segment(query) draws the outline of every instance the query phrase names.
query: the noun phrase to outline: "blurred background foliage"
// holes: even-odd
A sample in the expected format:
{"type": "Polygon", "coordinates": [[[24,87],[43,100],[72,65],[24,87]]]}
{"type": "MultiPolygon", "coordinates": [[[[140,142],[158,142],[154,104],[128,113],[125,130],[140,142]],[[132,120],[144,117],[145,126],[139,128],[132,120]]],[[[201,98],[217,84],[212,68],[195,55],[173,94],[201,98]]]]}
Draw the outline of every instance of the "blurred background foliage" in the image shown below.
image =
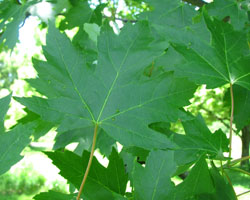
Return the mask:
{"type": "MultiPolygon", "coordinates": [[[[19,33],[19,38],[20,42],[13,50],[9,50],[1,44],[0,47],[0,97],[7,95],[10,91],[15,96],[30,96],[35,93],[37,94],[24,79],[36,77],[36,73],[32,67],[32,57],[43,59],[41,45],[45,43],[45,37],[47,29],[47,23],[49,18],[57,18],[58,26],[65,18],[67,12],[76,1],[70,0],[47,0],[42,4],[34,6],[25,15],[25,19],[19,33]],[[38,8],[49,4],[52,8],[52,13],[47,13],[38,8]],[[32,41],[27,41],[23,35],[28,34],[30,31],[32,41]],[[28,43],[32,43],[29,47],[28,43]]],[[[25,158],[11,169],[8,173],[0,176],[0,199],[17,200],[31,199],[34,194],[50,189],[67,193],[70,187],[61,176],[57,175],[58,171],[50,162],[46,157],[37,151],[38,149],[49,150],[53,149],[54,139],[56,134],[53,130],[44,136],[38,139],[33,138],[31,145],[24,150],[25,158]],[[41,162],[44,164],[41,169],[41,162]]],[[[229,133],[230,107],[225,100],[229,86],[213,89],[208,89],[204,86],[200,86],[197,90],[193,99],[191,99],[191,104],[185,108],[194,115],[201,114],[212,132],[221,128],[225,133],[229,133]]],[[[118,33],[124,23],[131,21],[132,23],[136,21],[136,17],[140,12],[152,9],[143,0],[89,0],[89,3],[93,9],[102,4],[106,6],[102,12],[104,17],[108,19],[118,33]]],[[[247,154],[249,155],[249,140],[243,137],[243,132],[234,126],[234,132],[233,157],[238,158],[247,154]],[[242,155],[244,140],[248,148],[245,154],[242,155]]],[[[9,128],[15,124],[18,119],[22,118],[26,114],[18,103],[12,101],[11,106],[6,117],[5,127],[9,128]]],[[[232,182],[238,192],[242,192],[246,189],[250,188],[250,180],[249,176],[236,172],[229,172],[232,177],[232,182]]],[[[184,132],[180,122],[171,125],[173,131],[180,132],[184,132]]],[[[249,171],[250,167],[249,162],[247,161],[243,163],[242,167],[249,171]]],[[[65,31],[69,35],[74,35],[77,31],[73,29],[65,31]]],[[[71,144],[68,148],[74,149],[77,144],[71,144]]],[[[248,9],[249,5],[246,0],[243,5],[248,9]]],[[[250,199],[248,195],[238,199],[250,199]]],[[[246,134],[250,135],[248,128],[246,134]]]]}

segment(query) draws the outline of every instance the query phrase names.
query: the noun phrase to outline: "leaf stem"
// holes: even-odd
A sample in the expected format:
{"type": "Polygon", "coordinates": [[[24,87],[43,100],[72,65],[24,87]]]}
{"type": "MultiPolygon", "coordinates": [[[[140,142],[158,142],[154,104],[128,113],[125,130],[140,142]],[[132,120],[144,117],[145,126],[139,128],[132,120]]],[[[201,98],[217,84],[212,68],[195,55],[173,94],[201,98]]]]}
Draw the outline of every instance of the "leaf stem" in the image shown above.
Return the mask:
{"type": "Polygon", "coordinates": [[[237,197],[241,196],[250,192],[250,190],[246,191],[242,193],[237,195],[237,197]]]}
{"type": "MultiPolygon", "coordinates": [[[[230,87],[231,103],[231,109],[230,124],[230,131],[229,142],[230,142],[229,146],[230,144],[229,149],[229,158],[231,158],[232,150],[232,134],[233,130],[232,127],[233,123],[234,107],[234,103],[233,88],[232,83],[230,83],[230,87]]],[[[230,161],[229,159],[228,164],[230,164],[231,160],[230,161]]]]}
{"type": "Polygon", "coordinates": [[[85,183],[87,179],[88,174],[91,166],[94,154],[95,149],[96,141],[97,136],[98,124],[96,124],[94,130],[93,140],[92,145],[90,156],[87,167],[85,172],[84,177],[83,179],[78,193],[77,200],[80,200],[80,197],[84,187],[85,183]]]}

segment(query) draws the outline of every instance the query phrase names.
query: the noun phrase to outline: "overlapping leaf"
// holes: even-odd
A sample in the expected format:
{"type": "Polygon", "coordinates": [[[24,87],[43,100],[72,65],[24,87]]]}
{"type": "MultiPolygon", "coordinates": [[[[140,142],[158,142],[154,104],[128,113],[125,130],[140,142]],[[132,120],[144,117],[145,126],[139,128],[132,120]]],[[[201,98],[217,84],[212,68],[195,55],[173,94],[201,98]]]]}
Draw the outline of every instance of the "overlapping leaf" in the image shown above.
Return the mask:
{"type": "Polygon", "coordinates": [[[201,156],[205,154],[209,154],[211,156],[216,159],[224,159],[223,152],[228,152],[228,146],[229,142],[225,134],[221,130],[217,130],[216,132],[212,134],[207,127],[204,121],[201,116],[197,116],[195,119],[188,121],[182,123],[185,129],[186,135],[182,135],[176,134],[174,136],[174,141],[178,144],[180,148],[175,151],[176,161],[178,165],[184,165],[196,161],[201,156]]]}
{"type": "Polygon", "coordinates": [[[170,151],[163,151],[159,150],[157,151],[152,151],[149,155],[147,159],[145,168],[136,163],[133,175],[135,194],[135,200],[165,200],[173,189],[175,185],[171,181],[171,176],[175,173],[176,169],[176,165],[174,159],[174,153],[170,151]]]}
{"type": "MultiPolygon", "coordinates": [[[[55,143],[53,148],[56,149],[63,148],[69,144],[75,142],[79,142],[78,149],[81,155],[84,149],[85,150],[90,151],[91,149],[93,138],[93,127],[88,127],[81,129],[76,129],[68,131],[62,133],[58,133],[55,139],[55,143]]],[[[102,154],[108,157],[109,156],[116,141],[108,135],[102,129],[98,131],[96,142],[96,149],[99,149],[102,154]]]]}
{"type": "Polygon", "coordinates": [[[13,1],[5,0],[1,2],[0,3],[0,20],[1,18],[0,27],[0,43],[4,43],[9,49],[13,49],[15,45],[18,40],[19,30],[19,26],[23,23],[27,16],[27,11],[30,6],[35,4],[39,2],[39,0],[35,0],[29,1],[20,5],[17,1],[13,1]]]}
{"type": "Polygon", "coordinates": [[[229,24],[214,18],[213,21],[204,11],[204,16],[207,27],[211,33],[212,37],[212,44],[205,42],[198,38],[197,41],[189,45],[178,43],[173,43],[172,45],[185,59],[187,63],[183,65],[179,65],[176,70],[178,74],[186,76],[200,84],[206,84],[210,88],[214,88],[228,83],[237,84],[250,90],[250,70],[249,66],[250,58],[250,53],[246,33],[233,30],[233,27],[229,24]]]}
{"type": "Polygon", "coordinates": [[[70,2],[72,6],[64,15],[65,17],[65,19],[61,21],[59,29],[60,28],[61,30],[70,29],[71,29],[75,27],[80,27],[80,29],[83,28],[84,23],[96,23],[99,25],[101,25],[102,21],[102,16],[101,12],[104,7],[102,4],[98,6],[95,10],[93,10],[90,8],[87,0],[76,0],[74,1],[70,1],[70,2]]]}
{"type": "Polygon", "coordinates": [[[8,171],[12,165],[16,164],[19,161],[24,157],[20,155],[20,154],[25,147],[30,143],[30,137],[33,132],[34,125],[30,123],[25,126],[21,124],[17,125],[16,127],[11,130],[7,132],[5,132],[4,123],[4,118],[8,110],[9,105],[11,98],[11,94],[1,99],[0,100],[0,108],[1,106],[0,115],[0,144],[1,142],[0,149],[0,175],[8,171]]]}
{"type": "Polygon", "coordinates": [[[24,109],[24,111],[28,114],[22,118],[18,120],[17,119],[17,124],[22,124],[24,125],[30,123],[31,121],[34,126],[34,133],[33,131],[34,140],[36,140],[38,139],[47,133],[53,128],[54,124],[50,122],[42,120],[40,116],[32,112],[27,109],[24,109]]]}
{"type": "MultiPolygon", "coordinates": [[[[84,196],[91,200],[104,200],[108,199],[113,200],[121,200],[126,199],[122,196],[126,193],[125,192],[127,181],[127,175],[124,166],[123,161],[115,150],[113,150],[111,156],[108,158],[110,159],[109,164],[107,168],[103,167],[97,160],[95,157],[94,157],[90,171],[85,186],[83,193],[84,196]]],[[[89,157],[89,153],[85,151],[81,157],[71,152],[67,151],[62,152],[58,151],[54,152],[45,152],[53,162],[60,170],[60,174],[65,178],[77,188],[79,188],[85,171],[86,169],[89,157]]]]}
{"type": "Polygon", "coordinates": [[[197,163],[195,165],[190,172],[190,173],[187,178],[172,191],[166,199],[172,200],[195,199],[199,199],[198,196],[202,194],[210,194],[215,192],[213,181],[211,176],[206,162],[204,158],[205,157],[201,157],[197,163]]]}
{"type": "Polygon", "coordinates": [[[65,194],[58,192],[52,191],[52,190],[48,192],[44,192],[39,194],[34,197],[33,198],[33,199],[38,200],[74,200],[76,197],[76,195],[72,194],[65,194]]]}
{"type": "Polygon", "coordinates": [[[156,147],[163,148],[170,148],[175,146],[167,137],[152,130],[147,126],[151,123],[161,121],[174,121],[178,119],[178,115],[182,112],[178,108],[188,104],[188,100],[192,95],[197,86],[183,78],[175,78],[172,72],[164,73],[150,79],[150,78],[143,76],[144,68],[148,66],[156,56],[162,53],[163,47],[158,44],[151,35],[150,28],[146,22],[140,22],[135,25],[127,24],[123,29],[119,36],[115,35],[112,30],[107,25],[102,29],[102,33],[98,39],[98,65],[95,67],[87,67],[81,53],[75,49],[67,38],[51,26],[47,38],[47,46],[43,48],[47,62],[34,60],[34,65],[39,74],[39,79],[35,80],[35,86],[37,90],[48,97],[47,99],[37,97],[17,99],[32,111],[42,116],[43,119],[60,124],[58,131],[62,132],[70,130],[92,126],[96,124],[112,137],[124,145],[133,146],[138,146],[149,149],[156,147]]]}
{"type": "Polygon", "coordinates": [[[209,15],[218,17],[218,19],[226,21],[230,21],[230,22],[233,26],[235,29],[239,30],[244,28],[245,24],[248,20],[248,18],[247,11],[241,8],[241,3],[237,1],[233,0],[222,0],[224,1],[218,0],[216,0],[211,3],[205,6],[208,11],[209,15]]]}
{"type": "Polygon", "coordinates": [[[9,107],[9,104],[11,100],[11,94],[1,99],[0,100],[0,109],[1,107],[0,114],[0,135],[2,132],[3,134],[5,129],[4,126],[4,119],[9,107]]]}
{"type": "Polygon", "coordinates": [[[166,0],[160,1],[149,0],[145,1],[151,6],[153,7],[153,12],[146,12],[141,14],[140,17],[142,19],[146,19],[150,21],[153,24],[160,26],[166,26],[178,28],[184,28],[184,27],[192,24],[192,17],[197,14],[196,13],[194,7],[187,4],[183,2],[176,0],[166,0]]]}
{"type": "MultiPolygon", "coordinates": [[[[234,87],[233,85],[234,104],[234,123],[235,123],[237,128],[239,131],[245,126],[249,125],[250,123],[250,112],[246,112],[249,110],[250,110],[250,90],[245,89],[240,86],[235,85],[234,87]]],[[[225,101],[228,106],[232,105],[231,104],[231,99],[229,89],[225,96],[225,101]]]]}

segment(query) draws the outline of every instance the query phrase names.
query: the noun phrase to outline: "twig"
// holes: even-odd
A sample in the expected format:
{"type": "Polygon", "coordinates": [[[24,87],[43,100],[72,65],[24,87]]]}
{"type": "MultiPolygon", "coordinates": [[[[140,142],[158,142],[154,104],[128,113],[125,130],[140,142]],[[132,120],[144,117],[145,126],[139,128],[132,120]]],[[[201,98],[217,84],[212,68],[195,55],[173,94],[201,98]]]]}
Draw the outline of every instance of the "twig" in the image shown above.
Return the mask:
{"type": "Polygon", "coordinates": [[[229,125],[223,120],[229,120],[225,118],[222,118],[218,116],[208,109],[204,107],[201,105],[201,109],[205,111],[214,117],[222,123],[223,123],[223,125],[230,129],[230,125],[229,125]]]}
{"type": "Polygon", "coordinates": [[[201,0],[183,0],[183,1],[191,4],[195,6],[201,7],[206,4],[207,4],[207,3],[201,0]]]}
{"type": "Polygon", "coordinates": [[[250,190],[249,190],[247,191],[246,191],[237,195],[237,197],[241,196],[250,192],[250,190]]]}
{"type": "Polygon", "coordinates": [[[242,161],[250,159],[250,156],[246,156],[232,161],[231,162],[230,166],[232,167],[233,166],[240,162],[242,162],[242,161]]]}
{"type": "Polygon", "coordinates": [[[90,156],[87,167],[85,172],[84,177],[83,179],[78,193],[77,200],[80,200],[80,197],[83,190],[83,188],[87,179],[88,174],[91,166],[94,154],[96,141],[97,136],[98,124],[96,124],[94,130],[93,140],[92,145],[90,156]]]}
{"type": "MultiPolygon", "coordinates": [[[[229,146],[229,158],[231,158],[232,150],[232,135],[233,131],[232,127],[233,123],[234,107],[234,103],[233,88],[232,83],[230,83],[230,87],[231,103],[231,109],[230,124],[230,130],[229,143],[230,141],[229,146]]],[[[230,160],[229,159],[228,164],[230,164],[230,160]]]]}
{"type": "Polygon", "coordinates": [[[126,23],[128,22],[135,23],[137,22],[137,20],[133,20],[120,18],[116,17],[115,18],[107,16],[104,15],[103,18],[106,18],[112,20],[118,20],[123,22],[126,23]]]}
{"type": "Polygon", "coordinates": [[[119,20],[125,23],[129,22],[132,23],[136,23],[137,21],[138,20],[133,20],[120,18],[115,18],[115,20],[119,20]]]}

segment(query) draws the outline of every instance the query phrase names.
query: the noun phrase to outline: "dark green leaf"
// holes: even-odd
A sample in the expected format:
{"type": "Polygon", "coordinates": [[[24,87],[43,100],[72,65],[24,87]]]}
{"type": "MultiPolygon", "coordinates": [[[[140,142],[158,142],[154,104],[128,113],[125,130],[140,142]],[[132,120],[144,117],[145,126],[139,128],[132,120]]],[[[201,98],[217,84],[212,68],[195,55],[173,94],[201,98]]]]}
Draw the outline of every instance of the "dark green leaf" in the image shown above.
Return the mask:
{"type": "Polygon", "coordinates": [[[222,200],[220,199],[227,200],[236,200],[237,198],[233,189],[231,185],[226,181],[224,177],[221,176],[218,170],[213,166],[211,170],[210,168],[210,173],[214,184],[215,190],[214,194],[206,194],[200,195],[199,200],[207,199],[210,200],[222,200]]]}

